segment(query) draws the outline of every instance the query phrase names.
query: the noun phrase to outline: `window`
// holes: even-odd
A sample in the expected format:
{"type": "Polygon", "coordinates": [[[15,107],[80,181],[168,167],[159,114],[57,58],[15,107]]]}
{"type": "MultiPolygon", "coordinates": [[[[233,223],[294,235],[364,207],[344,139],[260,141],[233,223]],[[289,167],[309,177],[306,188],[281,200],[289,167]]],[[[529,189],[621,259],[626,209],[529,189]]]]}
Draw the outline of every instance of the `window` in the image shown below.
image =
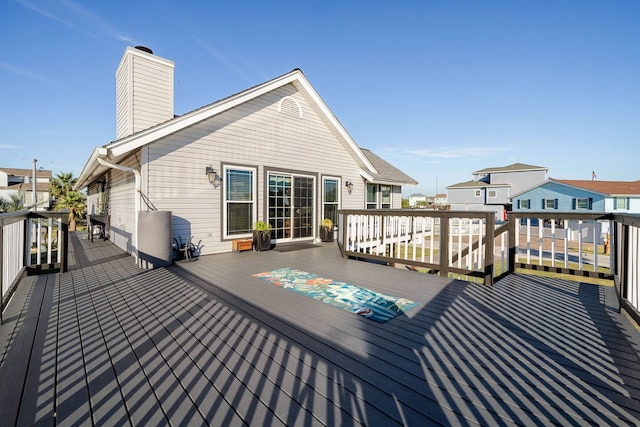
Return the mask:
{"type": "Polygon", "coordinates": [[[627,198],[621,197],[616,197],[615,204],[615,209],[618,210],[626,210],[628,209],[627,204],[627,198]]]}
{"type": "Polygon", "coordinates": [[[557,209],[557,199],[543,199],[543,209],[557,209]]]}
{"type": "Polygon", "coordinates": [[[530,209],[530,199],[521,199],[517,201],[520,209],[530,209]]]}
{"type": "Polygon", "coordinates": [[[321,219],[327,218],[331,219],[332,223],[336,226],[338,220],[337,215],[337,211],[339,207],[339,180],[332,178],[323,178],[323,218],[321,219]]]}
{"type": "Polygon", "coordinates": [[[390,209],[391,207],[391,186],[387,185],[380,185],[381,201],[381,208],[384,209],[390,209]]]}
{"type": "Polygon", "coordinates": [[[378,185],[374,184],[367,183],[366,192],[367,190],[366,199],[366,209],[375,209],[378,207],[377,204],[377,189],[378,185]]]}
{"type": "Polygon", "coordinates": [[[575,209],[578,210],[590,210],[591,208],[592,203],[592,199],[590,198],[577,198],[575,201],[575,209]]]}
{"type": "Polygon", "coordinates": [[[474,192],[474,196],[477,197],[481,197],[481,190],[477,189],[474,192]]]}
{"type": "Polygon", "coordinates": [[[491,198],[496,198],[497,196],[497,191],[495,190],[489,190],[488,193],[488,197],[491,198]]]}
{"type": "Polygon", "coordinates": [[[247,234],[251,233],[255,216],[256,216],[254,198],[255,200],[255,184],[254,179],[255,169],[250,168],[230,167],[225,167],[224,202],[225,206],[224,213],[224,231],[226,236],[233,236],[247,234]]]}
{"type": "Polygon", "coordinates": [[[367,183],[366,208],[369,209],[376,209],[380,208],[385,209],[390,209],[392,206],[392,186],[390,185],[375,184],[367,183]]]}

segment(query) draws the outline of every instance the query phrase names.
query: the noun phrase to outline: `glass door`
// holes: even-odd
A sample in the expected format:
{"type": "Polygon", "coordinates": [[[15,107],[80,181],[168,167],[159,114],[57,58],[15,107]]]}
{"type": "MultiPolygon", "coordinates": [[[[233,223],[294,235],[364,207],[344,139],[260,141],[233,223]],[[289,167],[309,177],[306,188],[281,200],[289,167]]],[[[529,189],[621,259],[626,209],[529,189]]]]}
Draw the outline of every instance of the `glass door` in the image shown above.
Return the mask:
{"type": "Polygon", "coordinates": [[[294,177],[294,198],[293,221],[293,238],[313,237],[314,205],[314,179],[305,177],[294,177]]]}
{"type": "Polygon", "coordinates": [[[276,239],[289,239],[313,237],[314,233],[313,223],[314,219],[314,178],[283,174],[269,173],[269,221],[273,227],[272,236],[276,239]]]}

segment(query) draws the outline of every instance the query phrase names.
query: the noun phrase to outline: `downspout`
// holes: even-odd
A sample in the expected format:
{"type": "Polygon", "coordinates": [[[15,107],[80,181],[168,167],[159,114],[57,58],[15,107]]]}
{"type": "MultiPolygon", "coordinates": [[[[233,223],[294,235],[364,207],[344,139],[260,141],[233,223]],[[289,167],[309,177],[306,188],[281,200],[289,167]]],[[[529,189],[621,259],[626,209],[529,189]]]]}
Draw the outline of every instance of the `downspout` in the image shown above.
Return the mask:
{"type": "Polygon", "coordinates": [[[138,220],[140,208],[141,179],[141,175],[139,171],[133,168],[128,167],[108,162],[102,158],[98,157],[97,160],[101,165],[115,169],[133,173],[135,177],[135,192],[136,196],[134,202],[134,220],[133,245],[133,249],[132,254],[135,259],[137,265],[138,261],[138,220]]]}

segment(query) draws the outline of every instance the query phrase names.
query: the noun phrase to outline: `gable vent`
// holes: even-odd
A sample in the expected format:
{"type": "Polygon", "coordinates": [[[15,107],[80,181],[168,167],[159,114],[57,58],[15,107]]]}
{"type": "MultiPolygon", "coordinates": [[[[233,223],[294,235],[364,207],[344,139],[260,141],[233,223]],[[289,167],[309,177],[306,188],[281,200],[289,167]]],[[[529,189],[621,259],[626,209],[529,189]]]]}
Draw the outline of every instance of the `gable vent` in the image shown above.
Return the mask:
{"type": "Polygon", "coordinates": [[[282,113],[302,118],[302,110],[298,102],[293,97],[287,96],[280,100],[278,107],[278,111],[282,113]]]}

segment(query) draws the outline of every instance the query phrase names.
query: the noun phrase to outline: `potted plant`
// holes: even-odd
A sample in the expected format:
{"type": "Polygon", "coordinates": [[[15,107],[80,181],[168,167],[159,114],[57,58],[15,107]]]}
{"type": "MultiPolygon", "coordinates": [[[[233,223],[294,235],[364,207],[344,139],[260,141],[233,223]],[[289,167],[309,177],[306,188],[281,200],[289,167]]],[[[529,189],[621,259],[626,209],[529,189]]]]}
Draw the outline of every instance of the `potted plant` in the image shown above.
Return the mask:
{"type": "Polygon", "coordinates": [[[332,220],[328,218],[322,220],[320,227],[320,238],[322,242],[332,242],[334,239],[334,232],[332,220]]]}
{"type": "Polygon", "coordinates": [[[253,245],[254,249],[259,251],[271,249],[271,231],[272,227],[269,223],[262,221],[258,221],[254,224],[253,235],[253,245]]]}

